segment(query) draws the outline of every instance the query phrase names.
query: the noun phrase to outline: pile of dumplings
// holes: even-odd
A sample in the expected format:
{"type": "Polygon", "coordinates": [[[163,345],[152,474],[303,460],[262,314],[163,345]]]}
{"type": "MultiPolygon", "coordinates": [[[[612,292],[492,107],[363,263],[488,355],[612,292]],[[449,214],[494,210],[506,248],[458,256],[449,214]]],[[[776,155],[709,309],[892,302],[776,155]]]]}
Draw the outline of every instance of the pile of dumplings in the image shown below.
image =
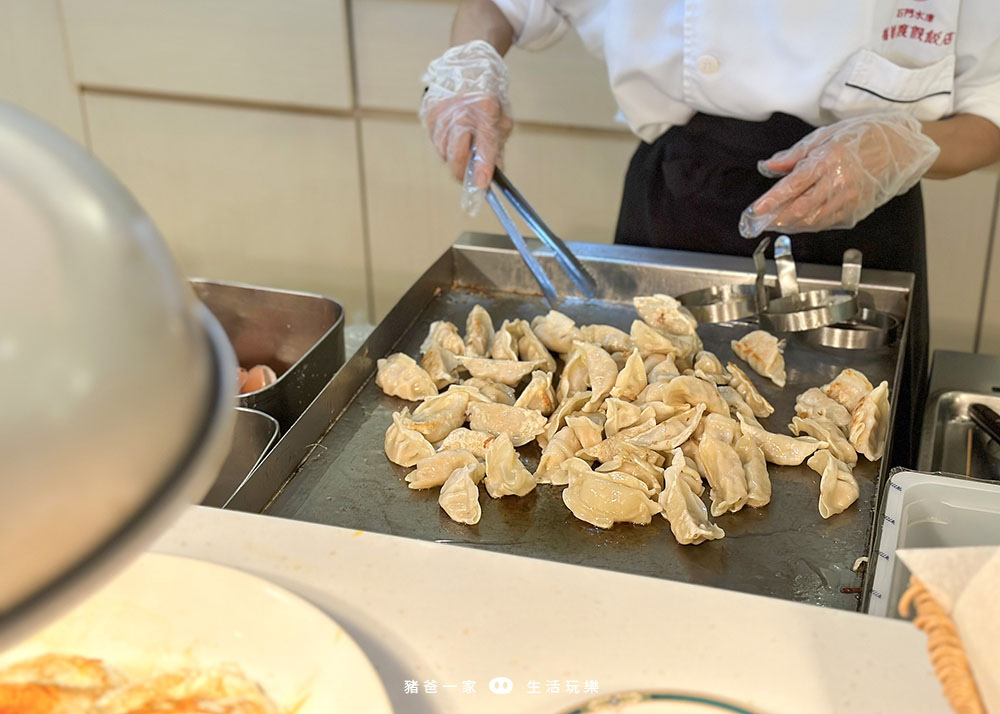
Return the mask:
{"type": "MultiPolygon", "coordinates": [[[[624,522],[645,525],[661,513],[679,544],[696,544],[724,537],[724,531],[710,519],[748,507],[759,508],[771,502],[769,464],[798,465],[804,462],[821,476],[819,510],[824,519],[843,511],[856,501],[860,490],[852,472],[859,453],[872,460],[882,458],[889,418],[888,383],[875,388],[861,372],[847,368],[830,383],[798,395],[790,435],[769,432],[760,422],[775,411],[744,370],[704,349],[694,316],[672,297],[658,294],[633,299],[638,315],[627,332],[609,325],[579,325],[555,309],[532,320],[504,320],[497,330],[487,310],[476,304],[467,316],[464,338],[452,322],[434,321],[421,347],[420,363],[400,352],[378,361],[376,384],[387,394],[420,404],[394,413],[385,437],[385,451],[391,462],[413,469],[405,478],[411,489],[440,488],[439,505],[456,523],[477,524],[481,517],[479,483],[492,498],[526,495],[538,486],[563,487],[562,500],[576,517],[602,529],[624,522]],[[534,441],[542,448],[534,474],[523,463],[516,449],[534,441]],[[702,500],[707,482],[710,508],[702,500]]],[[[782,341],[759,329],[732,343],[733,352],[753,371],[783,388],[786,380],[782,341]]]]}

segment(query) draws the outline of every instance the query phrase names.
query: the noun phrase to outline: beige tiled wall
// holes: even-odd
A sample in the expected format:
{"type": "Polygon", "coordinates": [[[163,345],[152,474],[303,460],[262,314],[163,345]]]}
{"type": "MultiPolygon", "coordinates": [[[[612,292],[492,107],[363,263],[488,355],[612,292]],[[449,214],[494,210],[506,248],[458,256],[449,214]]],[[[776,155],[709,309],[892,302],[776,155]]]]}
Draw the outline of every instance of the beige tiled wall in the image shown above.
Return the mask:
{"type": "Polygon", "coordinates": [[[0,0],[0,98],[14,103],[42,118],[81,143],[85,141],[79,94],[70,74],[67,53],[62,38],[58,0],[0,0]]]}
{"type": "Polygon", "coordinates": [[[984,292],[983,308],[981,318],[981,335],[978,347],[980,352],[991,354],[1000,355],[1000,223],[995,228],[991,254],[988,266],[988,275],[984,292]]]}
{"type": "Polygon", "coordinates": [[[973,172],[962,177],[945,181],[924,180],[923,186],[927,227],[930,315],[932,328],[931,349],[944,349],[975,352],[986,259],[990,244],[996,191],[999,173],[994,169],[973,172]]]}
{"type": "MultiPolygon", "coordinates": [[[[446,47],[454,0],[221,0],[170,2],[153,0],[0,0],[0,95],[28,107],[79,140],[89,145],[132,189],[155,218],[186,273],[322,292],[343,300],[353,322],[377,320],[431,261],[465,229],[500,231],[489,210],[472,220],[458,210],[459,188],[435,156],[415,118],[424,66],[446,47]]],[[[573,33],[542,54],[511,50],[512,102],[518,125],[508,147],[507,172],[558,233],[570,240],[609,241],[613,234],[624,171],[636,140],[612,120],[615,112],[602,63],[587,53],[573,33]]],[[[926,182],[933,348],[1000,351],[1000,237],[994,233],[997,171],[988,169],[950,182],[926,182]]]]}
{"type": "Polygon", "coordinates": [[[368,292],[356,162],[355,127],[349,119],[177,101],[102,95],[88,92],[85,97],[94,153],[122,179],[154,219],[185,274],[318,292],[336,296],[345,306],[350,321],[366,321],[368,292]]]}
{"type": "Polygon", "coordinates": [[[351,107],[350,65],[343,0],[205,0],[199,2],[151,0],[62,0],[74,74],[81,85],[126,90],[342,109],[351,107]]]}

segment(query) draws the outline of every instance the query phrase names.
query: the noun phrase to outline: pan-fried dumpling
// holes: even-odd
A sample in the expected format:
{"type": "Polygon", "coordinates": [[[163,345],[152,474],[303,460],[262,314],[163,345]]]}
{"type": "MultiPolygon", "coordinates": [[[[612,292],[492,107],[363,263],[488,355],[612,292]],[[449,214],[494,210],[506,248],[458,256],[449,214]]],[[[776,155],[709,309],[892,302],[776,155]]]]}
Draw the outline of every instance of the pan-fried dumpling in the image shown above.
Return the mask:
{"type": "Polygon", "coordinates": [[[591,447],[585,447],[576,455],[582,458],[599,461],[605,463],[620,455],[626,446],[634,446],[634,448],[649,448],[629,443],[631,438],[648,431],[655,426],[655,421],[651,419],[646,422],[621,430],[614,437],[609,437],[591,447]]]}
{"type": "Polygon", "coordinates": [[[458,361],[454,355],[434,343],[425,350],[421,359],[420,366],[432,379],[439,390],[458,381],[457,373],[458,361]]]}
{"type": "Polygon", "coordinates": [[[656,353],[652,353],[643,358],[643,360],[645,369],[648,375],[649,371],[658,365],[667,358],[667,355],[656,353]]]}
{"type": "Polygon", "coordinates": [[[469,400],[468,394],[460,391],[449,391],[443,394],[427,399],[414,410],[408,422],[408,426],[422,434],[428,441],[438,442],[444,439],[451,431],[460,427],[465,423],[465,415],[469,400]]]}
{"type": "Polygon", "coordinates": [[[405,476],[410,489],[425,489],[442,486],[454,470],[471,465],[477,467],[469,474],[475,483],[479,482],[485,474],[485,469],[479,461],[471,452],[463,450],[449,450],[438,452],[417,462],[415,469],[405,476]]]}
{"type": "Polygon", "coordinates": [[[699,439],[707,435],[725,442],[734,445],[741,434],[740,424],[735,420],[730,417],[712,413],[707,415],[701,421],[693,436],[699,439]]]}
{"type": "Polygon", "coordinates": [[[410,357],[402,353],[395,353],[386,358],[377,360],[377,368],[376,383],[385,394],[412,401],[418,401],[438,394],[438,388],[429,374],[425,371],[410,357]]]}
{"type": "Polygon", "coordinates": [[[463,393],[467,395],[470,401],[491,402],[494,400],[473,386],[463,383],[460,384],[451,384],[447,390],[447,393],[463,393]]]}
{"type": "Polygon", "coordinates": [[[525,362],[514,360],[498,360],[475,357],[458,357],[459,362],[469,371],[473,378],[488,379],[513,387],[520,383],[523,378],[540,366],[538,362],[525,362]]]}
{"type": "Polygon", "coordinates": [[[533,490],[536,484],[533,476],[522,464],[515,450],[509,437],[505,434],[501,434],[488,445],[486,452],[486,473],[484,484],[489,495],[494,498],[499,498],[510,495],[523,496],[533,490]]]}
{"type": "Polygon", "coordinates": [[[873,390],[873,386],[866,376],[859,371],[847,367],[834,380],[820,388],[823,393],[836,401],[853,413],[861,399],[873,390]]]}
{"type": "MultiPolygon", "coordinates": [[[[648,410],[654,417],[657,423],[664,421],[668,419],[687,408],[687,405],[669,405],[663,402],[657,401],[648,401],[641,404],[643,411],[648,410]]],[[[639,420],[645,420],[645,416],[639,420]]]]}
{"type": "Polygon", "coordinates": [[[574,349],[566,358],[556,391],[556,397],[559,402],[563,402],[569,397],[580,392],[587,391],[589,374],[583,352],[579,350],[574,349]]]}
{"type": "Polygon", "coordinates": [[[634,425],[642,421],[646,421],[656,416],[655,410],[651,407],[640,406],[614,397],[605,400],[600,409],[605,412],[607,418],[604,424],[604,429],[607,436],[613,436],[623,429],[634,425]]]}
{"type": "Polygon", "coordinates": [[[777,387],[784,387],[786,383],[786,376],[784,359],[782,354],[783,346],[779,340],[768,332],[761,330],[757,330],[749,333],[739,340],[731,341],[731,346],[735,354],[749,364],[752,369],[762,376],[769,378],[777,387]]]}
{"type": "MultiPolygon", "coordinates": [[[[461,382],[460,386],[476,390],[484,399],[476,399],[470,393],[470,399],[475,399],[475,401],[487,401],[512,406],[515,401],[515,392],[513,388],[490,379],[472,377],[461,382]]],[[[452,387],[448,390],[457,389],[457,387],[452,387]]]]}
{"type": "Polygon", "coordinates": [[[720,394],[729,406],[731,415],[736,418],[739,414],[755,425],[759,425],[757,418],[752,409],[746,402],[736,389],[730,386],[721,385],[717,388],[720,394]]]}
{"type": "Polygon", "coordinates": [[[764,453],[750,436],[742,436],[736,442],[735,449],[743,465],[747,487],[747,505],[754,507],[762,507],[770,502],[772,489],[764,453]]]}
{"type": "Polygon", "coordinates": [[[436,321],[431,324],[427,335],[420,348],[421,354],[426,353],[431,346],[437,346],[449,352],[454,356],[463,355],[465,351],[465,346],[456,326],[452,322],[442,321],[436,321]]]}
{"type": "Polygon", "coordinates": [[[818,449],[828,447],[827,442],[822,442],[809,436],[795,437],[769,432],[761,426],[750,423],[742,415],[738,415],[743,435],[750,436],[762,450],[768,462],[778,465],[799,465],[818,449]]]}
{"type": "Polygon", "coordinates": [[[647,383],[650,384],[663,381],[667,381],[681,374],[676,364],[674,355],[651,355],[647,361],[654,356],[665,358],[647,370],[647,383]]]}
{"type": "Polygon", "coordinates": [[[817,417],[826,419],[832,422],[842,429],[847,430],[850,425],[852,416],[850,411],[838,402],[827,396],[818,387],[812,387],[796,397],[795,410],[798,416],[804,418],[817,417]]]}
{"type": "Polygon", "coordinates": [[[559,430],[548,443],[543,450],[533,479],[540,484],[566,485],[568,481],[568,475],[560,466],[568,459],[574,458],[575,453],[580,450],[581,445],[572,427],[566,426],[559,430]]]}
{"type": "Polygon", "coordinates": [[[482,512],[479,502],[479,491],[475,481],[472,476],[478,467],[470,464],[453,471],[442,486],[438,500],[441,507],[450,518],[459,523],[470,525],[474,525],[480,521],[482,512]]]}
{"type": "Polygon", "coordinates": [[[638,350],[634,348],[616,378],[615,383],[609,394],[614,397],[630,401],[634,400],[647,385],[647,379],[642,359],[638,350]]]}
{"type": "Polygon", "coordinates": [[[624,452],[610,461],[600,465],[594,470],[601,473],[620,472],[634,476],[644,483],[652,495],[660,493],[663,488],[663,470],[651,464],[633,453],[624,452]]]}
{"type": "Polygon", "coordinates": [[[559,484],[553,484],[562,486],[568,485],[570,476],[574,474],[582,476],[592,472],[591,465],[587,462],[577,457],[572,457],[562,462],[558,469],[560,474],[553,474],[553,477],[559,480],[559,484]]]}
{"type": "Polygon", "coordinates": [[[569,472],[568,486],[563,492],[563,501],[577,518],[600,528],[610,528],[615,522],[629,522],[642,525],[650,523],[653,515],[661,511],[659,504],[650,499],[651,493],[642,481],[631,475],[619,472],[603,473],[576,469],[569,472]]]}
{"type": "Polygon", "coordinates": [[[797,435],[807,435],[828,443],[828,447],[834,456],[852,467],[857,463],[857,453],[854,447],[840,429],[833,423],[820,417],[810,418],[803,418],[795,416],[789,426],[790,433],[797,435]]]}
{"type": "Polygon", "coordinates": [[[706,409],[705,404],[698,404],[654,426],[649,430],[630,439],[629,443],[659,451],[671,451],[687,441],[698,426],[701,421],[706,409]]]}
{"type": "Polygon", "coordinates": [[[703,350],[698,352],[695,356],[692,372],[694,376],[717,385],[729,384],[730,378],[724,369],[718,357],[710,351],[703,350]]]}
{"type": "Polygon", "coordinates": [[[745,372],[730,361],[727,365],[731,377],[729,386],[735,389],[752,410],[755,416],[759,418],[765,418],[774,412],[774,407],[761,394],[745,372]]]}
{"type": "Polygon", "coordinates": [[[859,498],[859,487],[850,467],[835,457],[828,450],[824,449],[815,453],[807,462],[807,466],[821,475],[820,492],[818,507],[821,516],[825,519],[844,511],[859,498]]]}
{"type": "Polygon", "coordinates": [[[580,338],[580,332],[571,318],[555,310],[551,310],[544,316],[535,317],[531,323],[532,330],[546,348],[554,352],[562,354],[570,352],[574,341],[580,338]]]}
{"type": "Polygon", "coordinates": [[[695,317],[673,297],[662,294],[655,294],[651,296],[641,296],[633,298],[633,303],[639,316],[643,321],[657,329],[678,335],[693,335],[698,324],[695,317]]]}
{"type": "Polygon", "coordinates": [[[485,451],[488,444],[496,437],[490,433],[475,431],[462,427],[454,430],[442,441],[438,448],[438,452],[453,450],[464,450],[470,452],[479,460],[485,460],[485,451]]]}
{"type": "Polygon", "coordinates": [[[693,469],[697,473],[704,479],[707,475],[704,465],[701,460],[699,450],[699,442],[694,439],[689,439],[679,447],[684,454],[689,464],[693,469]]]}
{"type": "Polygon", "coordinates": [[[576,451],[589,448],[601,442],[604,438],[603,429],[606,417],[599,413],[581,413],[574,415],[566,416],[566,424],[575,434],[581,446],[576,451]]]}
{"type": "Polygon", "coordinates": [[[608,353],[599,347],[579,341],[575,341],[573,346],[582,353],[588,370],[588,381],[591,388],[591,396],[587,404],[583,407],[584,411],[594,412],[610,393],[615,384],[618,373],[617,365],[608,353]]]}
{"type": "Polygon", "coordinates": [[[466,318],[465,355],[475,357],[487,357],[494,335],[494,329],[492,319],[487,311],[480,305],[476,303],[466,318]]]}
{"type": "Polygon", "coordinates": [[[434,448],[428,440],[421,434],[408,426],[409,409],[403,409],[402,412],[397,412],[392,414],[393,424],[387,429],[384,442],[385,452],[390,461],[404,467],[414,466],[417,462],[435,454],[434,448]]]}
{"type": "Polygon", "coordinates": [[[514,406],[537,411],[546,416],[552,413],[556,405],[556,397],[551,382],[553,376],[551,372],[537,370],[532,373],[532,379],[515,402],[514,406]]]}
{"type": "Polygon", "coordinates": [[[609,325],[595,324],[580,327],[580,341],[595,344],[610,353],[617,352],[630,353],[634,348],[634,343],[629,334],[615,327],[609,325]]]}
{"type": "Polygon", "coordinates": [[[543,432],[538,438],[540,445],[545,446],[558,430],[564,426],[566,417],[581,409],[582,406],[587,403],[591,395],[589,391],[574,394],[562,400],[549,418],[548,422],[543,432]]]}
{"type": "Polygon", "coordinates": [[[646,403],[654,401],[661,401],[669,405],[686,404],[692,405],[702,404],[706,406],[707,411],[729,416],[729,407],[714,385],[692,376],[683,375],[674,378],[668,382],[660,382],[649,385],[637,398],[638,403],[646,403]]]}
{"type": "Polygon", "coordinates": [[[854,411],[850,428],[850,442],[857,451],[871,461],[875,461],[883,457],[889,421],[890,411],[887,381],[882,381],[879,386],[862,398],[854,411]]]}
{"type": "Polygon", "coordinates": [[[508,320],[504,320],[500,329],[495,332],[490,344],[490,357],[495,360],[519,361],[517,343],[512,325],[508,320]]]}
{"type": "Polygon", "coordinates": [[[747,482],[742,462],[738,454],[730,444],[710,436],[704,436],[698,444],[699,457],[705,470],[705,476],[709,484],[712,504],[711,509],[712,516],[717,517],[725,513],[738,511],[746,504],[748,497],[747,482]]]}
{"type": "Polygon", "coordinates": [[[657,330],[640,320],[634,320],[631,325],[630,334],[636,346],[642,354],[660,353],[677,357],[686,357],[695,353],[704,346],[696,333],[691,335],[679,335],[663,333],[657,330]]]}
{"type": "Polygon", "coordinates": [[[533,331],[527,320],[519,319],[513,323],[515,333],[518,337],[517,346],[521,360],[542,362],[542,369],[549,372],[556,372],[557,364],[553,356],[533,331]]]}
{"type": "Polygon", "coordinates": [[[482,431],[498,436],[505,433],[515,446],[521,446],[530,442],[543,431],[547,423],[545,417],[536,411],[507,405],[478,402],[470,402],[467,409],[471,430],[482,431]]]}
{"type": "Polygon", "coordinates": [[[683,545],[692,544],[696,545],[708,540],[722,539],[725,531],[709,520],[707,509],[697,494],[693,491],[686,475],[688,467],[684,456],[680,449],[675,449],[671,466],[665,470],[664,488],[658,499],[663,515],[670,524],[671,531],[678,543],[683,545]]]}

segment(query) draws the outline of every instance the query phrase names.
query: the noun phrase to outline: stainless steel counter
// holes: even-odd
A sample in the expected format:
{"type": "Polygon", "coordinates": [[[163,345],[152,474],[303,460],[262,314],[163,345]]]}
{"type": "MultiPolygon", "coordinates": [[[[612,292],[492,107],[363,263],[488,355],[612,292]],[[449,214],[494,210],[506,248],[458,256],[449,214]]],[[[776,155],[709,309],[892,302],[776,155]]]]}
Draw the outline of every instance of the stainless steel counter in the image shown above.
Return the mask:
{"type": "MultiPolygon", "coordinates": [[[[851,571],[854,560],[868,552],[884,465],[861,461],[855,472],[862,493],[856,506],[824,522],[817,510],[819,476],[805,467],[771,467],[773,498],[769,506],[720,517],[726,538],[695,547],[677,545],[663,518],[646,527],[622,525],[599,531],[574,518],[561,502],[560,489],[542,486],[524,498],[483,499],[483,520],[474,528],[455,524],[438,508],[437,493],[407,490],[403,470],[388,462],[381,447],[392,412],[406,403],[384,396],[373,381],[376,359],[398,350],[415,356],[432,320],[445,319],[463,325],[467,312],[477,301],[489,310],[494,320],[543,314],[547,310],[515,251],[502,238],[472,235],[455,245],[418,281],[275,448],[230,505],[272,515],[542,558],[713,586],[846,609],[857,609],[862,576],[851,571]]],[[[580,323],[608,323],[626,329],[635,316],[630,297],[655,292],[678,293],[722,282],[753,282],[752,267],[747,259],[618,246],[575,245],[575,249],[596,277],[601,293],[595,301],[568,300],[562,309],[580,323]]],[[[773,431],[786,431],[797,393],[830,380],[845,366],[861,369],[876,383],[887,378],[896,397],[901,345],[866,353],[816,349],[791,338],[785,354],[789,383],[782,391],[758,377],[754,380],[777,410],[765,423],[773,431]]],[[[866,270],[863,285],[879,308],[905,318],[911,276],[866,270]]],[[[698,327],[706,346],[724,360],[733,359],[729,343],[755,327],[742,322],[698,327]]],[[[803,288],[831,285],[840,278],[836,267],[801,266],[803,288]]],[[[538,254],[549,273],[557,276],[552,259],[539,249],[538,254]]],[[[532,468],[538,452],[524,449],[521,454],[532,468]]],[[[556,285],[568,294],[569,285],[556,285]]]]}

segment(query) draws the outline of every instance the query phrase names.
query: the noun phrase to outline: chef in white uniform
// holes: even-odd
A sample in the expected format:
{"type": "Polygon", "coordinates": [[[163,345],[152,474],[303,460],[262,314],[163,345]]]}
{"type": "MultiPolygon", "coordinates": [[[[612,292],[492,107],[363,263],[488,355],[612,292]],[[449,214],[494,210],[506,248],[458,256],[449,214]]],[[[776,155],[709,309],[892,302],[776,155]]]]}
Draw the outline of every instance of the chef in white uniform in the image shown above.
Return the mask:
{"type": "Polygon", "coordinates": [[[846,247],[861,248],[865,266],[916,273],[906,376],[901,396],[894,463],[911,464],[914,451],[905,434],[915,430],[924,379],[927,347],[926,258],[920,179],[957,176],[1000,160],[1000,3],[996,0],[841,0],[821,3],[796,0],[461,0],[452,29],[452,48],[428,67],[420,115],[438,151],[469,194],[486,186],[514,122],[507,95],[509,75],[502,57],[512,44],[540,50],[574,28],[590,51],[604,59],[622,118],[641,140],[626,177],[615,242],[749,256],[756,241],[745,240],[770,231],[793,234],[793,254],[802,262],[839,263],[846,247]]]}

